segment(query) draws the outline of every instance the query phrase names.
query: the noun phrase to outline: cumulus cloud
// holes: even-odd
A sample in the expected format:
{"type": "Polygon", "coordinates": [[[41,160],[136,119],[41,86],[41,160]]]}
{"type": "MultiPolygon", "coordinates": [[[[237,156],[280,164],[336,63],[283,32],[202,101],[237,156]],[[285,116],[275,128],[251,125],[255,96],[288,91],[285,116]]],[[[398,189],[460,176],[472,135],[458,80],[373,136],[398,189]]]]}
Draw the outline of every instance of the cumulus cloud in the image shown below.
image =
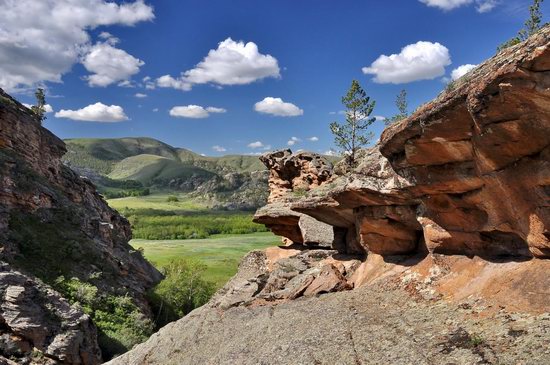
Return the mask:
{"type": "Polygon", "coordinates": [[[227,111],[227,110],[223,108],[213,107],[207,107],[206,110],[207,112],[212,113],[226,113],[227,111]]]}
{"type": "Polygon", "coordinates": [[[292,137],[287,141],[287,145],[290,146],[292,146],[299,142],[301,142],[301,139],[296,137],[292,137]]]}
{"type": "Polygon", "coordinates": [[[239,85],[248,84],[269,77],[280,77],[280,71],[277,60],[273,56],[260,53],[257,45],[253,42],[245,43],[241,41],[237,42],[228,37],[227,39],[219,43],[218,48],[210,50],[206,57],[192,69],[184,72],[176,78],[169,75],[165,75],[157,79],[157,85],[160,87],[168,87],[186,91],[190,90],[193,85],[200,84],[231,85],[239,85]]]}
{"type": "Polygon", "coordinates": [[[188,105],[186,106],[176,106],[171,109],[169,113],[171,116],[176,117],[188,118],[199,119],[210,117],[210,113],[225,113],[226,111],[224,108],[210,107],[205,108],[201,106],[197,105],[188,105]]]}
{"type": "Polygon", "coordinates": [[[477,65],[470,64],[466,64],[458,67],[454,69],[451,73],[451,78],[453,81],[458,79],[473,69],[477,67],[477,65]]]}
{"type": "Polygon", "coordinates": [[[436,7],[441,9],[445,11],[449,11],[462,6],[470,5],[475,4],[477,11],[481,13],[487,12],[491,10],[499,4],[499,0],[419,0],[423,3],[431,7],[436,7]]]}
{"type": "Polygon", "coordinates": [[[157,79],[157,83],[156,85],[163,88],[173,88],[178,90],[187,91],[191,90],[192,86],[191,84],[181,79],[176,79],[169,75],[165,75],[157,79]]]}
{"type": "Polygon", "coordinates": [[[137,98],[145,98],[149,95],[142,93],[136,93],[134,96],[137,98]]]}
{"type": "Polygon", "coordinates": [[[256,149],[260,148],[264,150],[269,150],[271,147],[271,145],[265,145],[260,141],[254,141],[256,142],[252,142],[247,145],[249,148],[256,149]]]}
{"type": "Polygon", "coordinates": [[[100,26],[117,25],[132,26],[139,22],[152,20],[154,18],[153,9],[142,0],[117,4],[111,1],[101,0],[22,0],[12,1],[0,0],[0,25],[0,87],[12,92],[33,86],[41,82],[61,82],[62,75],[68,72],[89,49],[90,37],[89,30],[100,26]]]}
{"type": "Polygon", "coordinates": [[[313,136],[307,139],[310,141],[315,142],[319,141],[319,138],[315,136],[313,136]]]}
{"type": "Polygon", "coordinates": [[[451,64],[449,50],[444,46],[439,43],[420,41],[404,47],[399,54],[393,54],[389,56],[382,55],[368,67],[362,69],[363,73],[375,75],[374,80],[377,83],[389,83],[398,84],[411,82],[421,80],[430,80],[445,74],[445,67],[451,64]]]}
{"type": "Polygon", "coordinates": [[[106,41],[105,43],[98,43],[90,48],[89,52],[82,58],[82,63],[86,69],[94,74],[84,77],[88,82],[89,86],[97,86],[104,87],[119,81],[127,81],[133,75],[137,74],[144,62],[139,59],[134,57],[123,50],[115,47],[106,41]]]}
{"type": "Polygon", "coordinates": [[[212,149],[217,152],[226,152],[227,150],[227,149],[221,146],[217,145],[213,146],[212,145],[212,149]]]}
{"type": "Polygon", "coordinates": [[[303,115],[303,110],[291,103],[285,102],[280,98],[266,97],[261,101],[257,102],[254,107],[255,111],[262,113],[285,117],[298,116],[303,115]]]}
{"type": "Polygon", "coordinates": [[[56,113],[54,117],[61,118],[66,118],[79,121],[102,122],[118,122],[125,121],[129,119],[126,115],[122,107],[115,105],[108,106],[98,101],[97,103],[89,105],[81,109],[75,110],[67,110],[63,109],[56,113]]]}

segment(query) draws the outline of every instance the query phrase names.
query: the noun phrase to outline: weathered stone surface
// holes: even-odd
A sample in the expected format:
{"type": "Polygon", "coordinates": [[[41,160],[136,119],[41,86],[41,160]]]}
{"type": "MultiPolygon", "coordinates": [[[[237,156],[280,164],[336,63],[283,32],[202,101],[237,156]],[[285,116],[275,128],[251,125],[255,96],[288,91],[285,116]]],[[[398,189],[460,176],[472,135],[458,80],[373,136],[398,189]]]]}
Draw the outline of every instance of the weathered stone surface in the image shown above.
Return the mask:
{"type": "Polygon", "coordinates": [[[547,298],[549,285],[547,272],[550,264],[549,260],[533,260],[525,262],[492,263],[480,259],[472,260],[463,256],[428,257],[423,260],[404,261],[400,264],[385,263],[373,254],[363,265],[374,265],[375,272],[366,269],[363,273],[370,273],[361,286],[353,290],[291,300],[270,301],[263,305],[234,306],[224,311],[215,306],[206,306],[196,310],[182,319],[166,326],[144,343],[108,363],[113,365],[200,364],[421,364],[544,364],[550,362],[547,333],[550,328],[550,318],[547,298]]]}
{"type": "Polygon", "coordinates": [[[99,364],[101,359],[101,353],[96,341],[97,332],[89,317],[80,310],[72,306],[57,293],[45,285],[14,270],[4,263],[0,269],[0,292],[1,296],[0,309],[0,355],[16,360],[21,363],[32,363],[32,357],[38,356],[34,351],[49,358],[52,363],[79,364],[99,364]]]}
{"type": "Polygon", "coordinates": [[[268,203],[283,201],[287,198],[288,194],[294,191],[299,192],[304,192],[321,185],[328,180],[329,180],[332,174],[332,164],[320,155],[307,152],[300,152],[293,155],[290,149],[266,153],[259,158],[270,171],[269,184],[270,194],[268,199],[268,203]]]}
{"type": "Polygon", "coordinates": [[[359,266],[359,262],[354,256],[341,256],[335,258],[337,251],[324,249],[296,251],[291,248],[273,248],[279,251],[277,260],[271,263],[268,255],[261,251],[254,251],[245,256],[240,265],[238,274],[234,277],[214,296],[209,305],[226,310],[232,307],[244,305],[251,306],[284,300],[291,300],[305,295],[310,296],[351,289],[354,285],[347,281],[359,266]],[[283,254],[286,250],[290,255],[283,254]]]}

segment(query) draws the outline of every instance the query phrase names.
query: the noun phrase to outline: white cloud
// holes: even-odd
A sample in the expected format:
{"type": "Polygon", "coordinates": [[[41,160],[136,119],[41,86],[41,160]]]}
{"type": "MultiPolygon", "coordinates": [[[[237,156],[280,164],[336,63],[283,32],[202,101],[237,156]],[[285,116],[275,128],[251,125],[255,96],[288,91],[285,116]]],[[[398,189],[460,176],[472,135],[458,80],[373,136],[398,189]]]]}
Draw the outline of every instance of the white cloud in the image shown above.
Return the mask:
{"type": "Polygon", "coordinates": [[[142,0],[117,4],[111,1],[101,0],[0,0],[0,25],[0,87],[11,92],[31,87],[41,82],[61,82],[62,75],[70,71],[71,67],[89,50],[90,37],[89,30],[97,27],[117,24],[130,26],[142,21],[148,21],[154,18],[153,9],[142,0]]]}
{"type": "MultiPolygon", "coordinates": [[[[54,111],[51,105],[50,104],[46,104],[45,106],[44,104],[44,109],[46,113],[52,113],[54,111]]],[[[22,103],[24,106],[30,109],[34,106],[33,105],[25,103],[22,103]]]]}
{"type": "Polygon", "coordinates": [[[266,97],[261,101],[257,102],[254,107],[255,111],[262,113],[286,117],[303,115],[303,110],[291,103],[284,102],[281,98],[266,97]]]}
{"type": "Polygon", "coordinates": [[[136,83],[131,80],[123,80],[118,83],[117,86],[121,87],[130,88],[134,88],[136,87],[136,83]]]}
{"type": "Polygon", "coordinates": [[[451,72],[451,78],[453,81],[458,79],[463,76],[470,71],[477,67],[477,65],[467,64],[458,67],[451,72]]]}
{"type": "Polygon", "coordinates": [[[247,145],[250,148],[255,149],[259,148],[263,148],[266,146],[260,141],[255,141],[257,142],[252,142],[247,145]]]}
{"type": "Polygon", "coordinates": [[[172,88],[180,90],[187,91],[191,90],[192,86],[191,84],[185,81],[180,79],[176,79],[169,75],[165,75],[157,79],[157,83],[156,85],[163,88],[172,88]]]}
{"type": "Polygon", "coordinates": [[[158,108],[155,108],[151,111],[156,112],[160,111],[159,110],[158,108]]]}
{"type": "Polygon", "coordinates": [[[339,154],[333,150],[328,150],[323,153],[323,154],[327,156],[339,156],[339,154]]]}
{"type": "Polygon", "coordinates": [[[307,139],[310,141],[315,142],[319,141],[319,138],[315,136],[313,136],[307,139]]]}
{"type": "Polygon", "coordinates": [[[477,3],[476,8],[479,13],[483,13],[488,12],[492,10],[499,4],[499,0],[479,0],[475,2],[477,3]]]}
{"type": "Polygon", "coordinates": [[[208,118],[209,114],[202,106],[194,105],[190,105],[186,106],[178,106],[174,107],[170,110],[169,114],[174,117],[190,118],[197,119],[208,118]]]}
{"type": "Polygon", "coordinates": [[[449,11],[462,6],[470,5],[475,4],[476,8],[478,12],[483,13],[490,11],[499,4],[499,0],[419,0],[423,3],[431,7],[436,7],[441,9],[445,11],[449,11]]]}
{"type": "Polygon", "coordinates": [[[216,145],[212,147],[213,150],[217,152],[225,152],[227,151],[226,148],[223,147],[218,145],[216,145]]]}
{"type": "Polygon", "coordinates": [[[299,142],[301,142],[301,139],[296,137],[291,137],[290,140],[287,141],[287,145],[290,146],[292,146],[299,142]]]}
{"type": "Polygon", "coordinates": [[[212,113],[226,113],[227,111],[227,110],[223,108],[213,107],[207,107],[206,110],[207,112],[212,113]]]}
{"type": "Polygon", "coordinates": [[[385,121],[387,118],[383,116],[374,116],[375,120],[378,121],[385,121]]]}
{"type": "Polygon", "coordinates": [[[363,73],[375,75],[374,80],[377,83],[389,83],[398,84],[411,82],[421,80],[431,80],[445,74],[445,67],[451,64],[450,54],[447,48],[439,43],[434,43],[421,41],[414,44],[408,45],[402,49],[399,54],[393,54],[389,56],[382,55],[369,67],[362,68],[363,73]]]}
{"type": "Polygon", "coordinates": [[[136,93],[134,96],[137,98],[145,98],[149,95],[142,93],[136,93]]]}
{"type": "Polygon", "coordinates": [[[172,108],[169,112],[171,116],[178,117],[200,119],[209,117],[211,113],[225,113],[226,109],[215,107],[207,107],[205,108],[201,106],[197,105],[190,105],[186,106],[176,106],[172,108]]]}
{"type": "Polygon", "coordinates": [[[270,55],[260,54],[258,47],[254,42],[245,43],[241,41],[237,42],[228,37],[227,39],[219,43],[218,48],[210,50],[207,56],[198,64],[193,69],[183,72],[179,77],[175,78],[169,75],[165,75],[157,79],[157,85],[160,87],[169,87],[181,90],[188,91],[196,84],[237,85],[249,84],[255,81],[270,77],[280,78],[280,71],[277,59],[270,55]]]}
{"type": "Polygon", "coordinates": [[[127,81],[133,75],[137,74],[144,62],[139,59],[134,57],[123,50],[114,47],[108,43],[98,43],[91,47],[89,51],[82,59],[82,63],[87,70],[94,74],[86,76],[89,86],[97,86],[104,87],[119,81],[127,81]]]}
{"type": "Polygon", "coordinates": [[[79,121],[104,122],[119,122],[129,120],[122,107],[115,105],[108,106],[98,101],[97,103],[89,105],[81,109],[75,110],[61,110],[55,114],[55,117],[60,118],[66,118],[79,121]]]}

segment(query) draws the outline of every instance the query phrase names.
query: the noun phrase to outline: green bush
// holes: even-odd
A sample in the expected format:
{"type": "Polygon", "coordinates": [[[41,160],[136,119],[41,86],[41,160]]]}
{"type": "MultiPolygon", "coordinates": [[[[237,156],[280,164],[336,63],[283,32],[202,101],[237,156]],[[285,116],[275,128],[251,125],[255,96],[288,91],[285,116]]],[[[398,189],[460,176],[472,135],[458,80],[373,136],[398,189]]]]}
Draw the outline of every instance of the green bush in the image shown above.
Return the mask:
{"type": "Polygon", "coordinates": [[[171,195],[167,197],[166,201],[169,202],[179,202],[179,198],[178,200],[177,196],[171,195]]]}
{"type": "Polygon", "coordinates": [[[54,286],[70,302],[80,307],[84,312],[90,316],[97,327],[99,333],[98,340],[104,359],[107,360],[130,349],[136,344],[143,342],[150,337],[154,330],[154,325],[152,321],[144,316],[129,296],[99,294],[98,288],[90,283],[84,282],[76,278],[67,279],[62,276],[55,279],[54,286]]]}
{"type": "Polygon", "coordinates": [[[150,297],[155,315],[157,326],[160,327],[170,322],[178,319],[186,315],[194,309],[206,304],[214,292],[215,288],[214,284],[203,279],[202,276],[207,268],[204,264],[194,261],[186,259],[180,259],[172,261],[161,269],[165,277],[150,293],[150,297]]]}
{"type": "Polygon", "coordinates": [[[168,211],[149,209],[126,209],[121,212],[129,220],[132,225],[133,238],[140,239],[156,240],[187,239],[198,239],[207,238],[213,235],[220,234],[244,234],[268,231],[265,226],[252,222],[252,214],[247,212],[188,212],[168,211]]]}

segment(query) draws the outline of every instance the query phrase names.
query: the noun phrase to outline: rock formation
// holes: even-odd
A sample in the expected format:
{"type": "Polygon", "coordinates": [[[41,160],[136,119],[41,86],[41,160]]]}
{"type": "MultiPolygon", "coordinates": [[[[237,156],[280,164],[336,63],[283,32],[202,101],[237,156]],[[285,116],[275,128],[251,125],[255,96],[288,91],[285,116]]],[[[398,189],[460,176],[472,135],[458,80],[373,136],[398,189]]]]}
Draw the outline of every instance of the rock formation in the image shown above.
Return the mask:
{"type": "Polygon", "coordinates": [[[550,259],[550,25],[526,41],[500,53],[452,84],[432,102],[423,106],[410,117],[385,130],[377,147],[360,152],[360,163],[353,169],[338,164],[333,170],[321,163],[319,157],[280,151],[262,156],[262,160],[270,169],[270,204],[257,212],[254,218],[294,244],[252,253],[244,258],[237,275],[205,306],[162,329],[145,343],[110,362],[116,365],[145,364],[453,364],[550,363],[548,332],[550,328],[550,259]],[[301,223],[306,216],[332,234],[323,247],[312,247],[301,223]]]}
{"type": "Polygon", "coordinates": [[[265,225],[278,235],[283,236],[284,242],[315,246],[332,247],[335,241],[341,241],[340,237],[334,232],[331,226],[318,221],[311,217],[291,210],[290,206],[293,201],[298,199],[312,189],[319,187],[328,182],[332,175],[332,164],[321,156],[306,152],[294,154],[288,149],[263,154],[260,159],[270,171],[268,183],[270,192],[267,205],[259,209],[254,216],[254,221],[265,225]]]}
{"type": "Polygon", "coordinates": [[[17,359],[23,363],[32,357],[45,357],[44,363],[98,364],[100,360],[95,327],[81,309],[74,308],[49,286],[60,278],[74,278],[97,287],[100,294],[129,295],[145,316],[150,314],[150,309],[145,297],[146,291],[161,279],[161,274],[127,243],[132,236],[128,221],[110,208],[88,180],[80,177],[61,163],[61,156],[66,152],[64,143],[40,125],[31,111],[0,90],[0,261],[2,268],[0,275],[0,356],[17,359]]]}

